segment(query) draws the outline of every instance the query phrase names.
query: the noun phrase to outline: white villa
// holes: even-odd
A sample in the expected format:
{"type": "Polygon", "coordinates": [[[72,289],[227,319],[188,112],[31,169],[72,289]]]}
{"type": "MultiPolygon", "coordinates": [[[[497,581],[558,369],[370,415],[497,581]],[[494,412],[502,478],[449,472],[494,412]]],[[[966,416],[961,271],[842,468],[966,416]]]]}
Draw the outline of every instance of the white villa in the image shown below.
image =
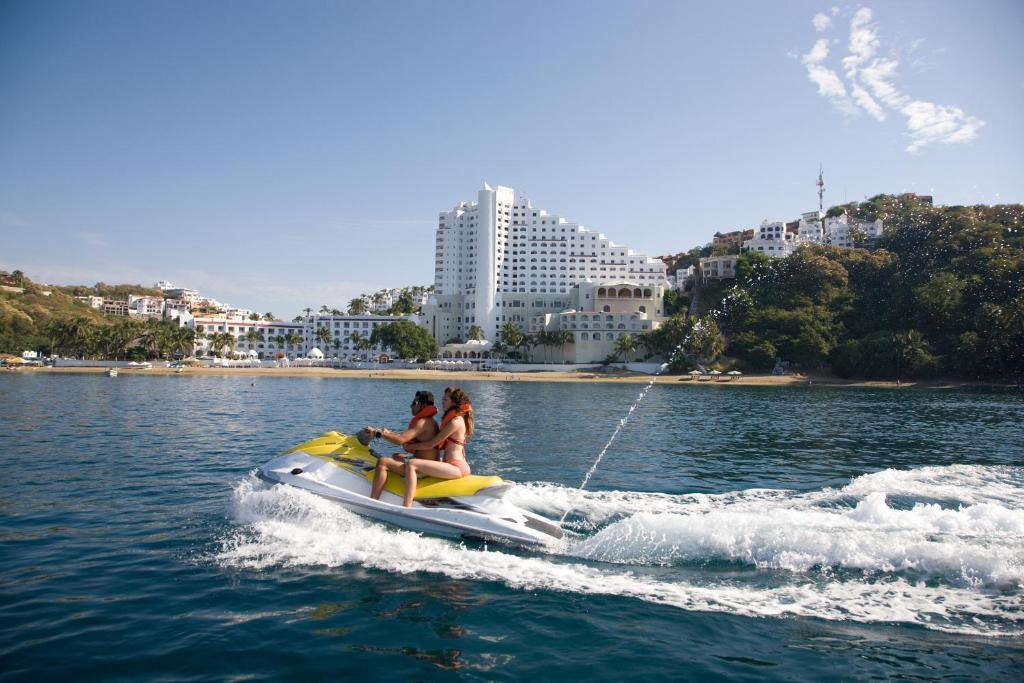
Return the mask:
{"type": "Polygon", "coordinates": [[[635,337],[655,330],[664,318],[662,309],[665,284],[641,284],[634,281],[620,280],[598,284],[589,282],[581,283],[572,289],[569,309],[556,313],[540,313],[531,317],[529,331],[532,335],[541,331],[567,331],[572,334],[573,342],[543,351],[548,359],[571,363],[598,363],[613,353],[618,339],[627,334],[635,337]]]}
{"type": "Polygon", "coordinates": [[[762,221],[760,227],[754,231],[754,237],[744,241],[742,245],[743,252],[757,251],[772,257],[788,256],[801,246],[807,244],[816,244],[850,248],[855,248],[854,231],[858,230],[871,240],[883,235],[883,223],[881,219],[870,222],[854,223],[846,212],[838,216],[826,217],[819,211],[802,213],[794,232],[788,231],[785,223],[762,221]]]}

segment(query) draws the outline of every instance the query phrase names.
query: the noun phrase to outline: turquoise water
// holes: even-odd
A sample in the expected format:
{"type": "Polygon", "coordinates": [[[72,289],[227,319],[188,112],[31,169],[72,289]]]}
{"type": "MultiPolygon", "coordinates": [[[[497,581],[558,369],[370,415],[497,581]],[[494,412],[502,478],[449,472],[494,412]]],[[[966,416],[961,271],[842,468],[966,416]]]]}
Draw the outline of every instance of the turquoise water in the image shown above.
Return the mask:
{"type": "Polygon", "coordinates": [[[7,374],[0,378],[0,680],[268,679],[369,677],[445,680],[706,678],[791,679],[894,677],[1011,680],[1024,672],[1024,399],[1018,394],[843,389],[656,386],[633,415],[583,493],[574,490],[641,389],[639,385],[466,382],[480,425],[469,454],[476,471],[496,473],[523,484],[510,494],[516,502],[557,520],[567,509],[572,538],[549,554],[474,545],[415,535],[361,519],[321,498],[256,481],[252,471],[272,455],[319,432],[378,423],[399,427],[414,389],[442,390],[443,383],[345,379],[7,374]]]}

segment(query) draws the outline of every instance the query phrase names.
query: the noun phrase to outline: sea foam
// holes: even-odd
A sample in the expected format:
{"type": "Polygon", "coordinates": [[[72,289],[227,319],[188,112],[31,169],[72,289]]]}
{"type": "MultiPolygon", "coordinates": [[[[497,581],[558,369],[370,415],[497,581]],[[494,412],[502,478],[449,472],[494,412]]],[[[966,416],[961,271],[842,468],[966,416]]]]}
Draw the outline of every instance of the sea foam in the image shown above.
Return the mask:
{"type": "Polygon", "coordinates": [[[570,506],[598,531],[570,539],[550,553],[520,554],[493,547],[480,548],[387,527],[356,516],[332,502],[300,490],[245,479],[235,487],[231,512],[238,525],[223,539],[215,560],[226,566],[263,570],[279,566],[358,566],[395,573],[430,572],[456,579],[498,582],[510,588],[625,597],[684,609],[763,617],[813,617],[839,621],[911,623],[945,631],[987,635],[1023,635],[1024,542],[1023,489],[1014,483],[1021,476],[1011,468],[972,467],[951,472],[935,467],[926,475],[889,472],[857,478],[847,487],[807,493],[761,490],[738,491],[726,494],[676,496],[627,492],[583,492],[547,484],[520,485],[514,494],[516,503],[555,515],[570,506]],[[956,486],[938,496],[928,483],[973,476],[979,488],[959,493],[961,504],[946,506],[927,501],[901,510],[888,505],[888,495],[904,495],[919,486],[924,500],[949,499],[956,486]],[[746,574],[731,572],[728,579],[700,566],[722,560],[749,567],[746,574]],[[651,573],[650,565],[671,567],[651,573]]]}

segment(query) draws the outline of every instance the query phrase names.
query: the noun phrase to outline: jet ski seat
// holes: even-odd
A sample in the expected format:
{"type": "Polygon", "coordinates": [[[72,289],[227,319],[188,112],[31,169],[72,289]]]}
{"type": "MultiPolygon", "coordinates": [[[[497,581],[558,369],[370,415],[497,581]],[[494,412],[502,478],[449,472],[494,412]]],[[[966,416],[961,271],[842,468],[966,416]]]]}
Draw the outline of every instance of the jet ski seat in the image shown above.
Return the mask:
{"type": "MultiPolygon", "coordinates": [[[[331,431],[286,451],[289,452],[300,451],[354,471],[362,470],[366,478],[372,481],[377,457],[353,435],[331,431]]],[[[447,498],[486,494],[483,490],[493,486],[492,496],[499,497],[511,487],[511,483],[505,483],[499,476],[470,475],[456,479],[447,480],[430,477],[419,477],[414,499],[447,498]]],[[[384,489],[400,497],[405,493],[405,478],[390,472],[384,489]]]]}

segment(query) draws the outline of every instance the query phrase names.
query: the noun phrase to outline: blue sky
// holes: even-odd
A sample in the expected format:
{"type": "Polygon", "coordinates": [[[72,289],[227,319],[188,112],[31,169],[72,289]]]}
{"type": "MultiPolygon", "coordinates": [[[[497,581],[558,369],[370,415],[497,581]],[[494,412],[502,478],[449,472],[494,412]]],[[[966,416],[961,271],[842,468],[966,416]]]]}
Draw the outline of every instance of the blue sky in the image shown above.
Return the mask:
{"type": "Polygon", "coordinates": [[[568,2],[50,2],[0,1],[0,269],[20,268],[36,280],[60,283],[175,281],[235,305],[291,316],[306,306],[343,306],[352,297],[381,287],[431,283],[435,216],[461,200],[473,200],[483,181],[524,190],[534,203],[652,256],[707,243],[714,232],[791,218],[814,207],[818,163],[825,164],[826,204],[888,192],[932,193],[941,204],[1024,202],[1024,4],[1017,2],[782,3],[568,2]]]}

